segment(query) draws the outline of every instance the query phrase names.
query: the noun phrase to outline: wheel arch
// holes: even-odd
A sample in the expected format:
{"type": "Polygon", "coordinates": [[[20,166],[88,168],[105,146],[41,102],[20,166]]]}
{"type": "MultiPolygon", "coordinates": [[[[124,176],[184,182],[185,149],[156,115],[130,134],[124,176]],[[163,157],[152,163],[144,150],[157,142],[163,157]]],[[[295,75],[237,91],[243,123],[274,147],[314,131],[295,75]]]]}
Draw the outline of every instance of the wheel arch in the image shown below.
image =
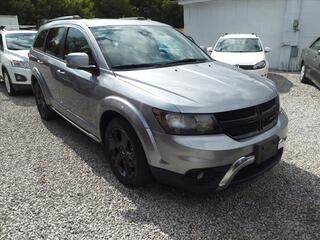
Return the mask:
{"type": "Polygon", "coordinates": [[[39,85],[42,91],[45,98],[46,103],[49,105],[51,105],[51,101],[52,97],[50,93],[49,88],[48,88],[44,78],[39,70],[35,68],[34,67],[31,71],[31,85],[33,89],[35,83],[37,82],[39,85]]]}
{"type": "Polygon", "coordinates": [[[120,97],[115,96],[111,96],[102,100],[98,107],[98,131],[98,135],[102,143],[104,143],[104,133],[107,126],[110,121],[116,117],[120,117],[126,120],[132,127],[136,133],[141,143],[146,155],[149,164],[154,165],[152,162],[157,161],[159,162],[161,159],[158,149],[157,149],[153,135],[150,129],[141,112],[128,101],[120,97]]]}

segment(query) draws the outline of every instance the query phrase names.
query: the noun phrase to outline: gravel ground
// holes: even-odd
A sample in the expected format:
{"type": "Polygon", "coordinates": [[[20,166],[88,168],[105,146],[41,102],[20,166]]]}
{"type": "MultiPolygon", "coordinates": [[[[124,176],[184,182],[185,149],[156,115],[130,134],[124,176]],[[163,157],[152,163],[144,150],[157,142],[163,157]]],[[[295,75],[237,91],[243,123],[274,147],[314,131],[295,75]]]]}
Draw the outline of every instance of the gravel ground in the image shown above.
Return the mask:
{"type": "Polygon", "coordinates": [[[108,165],[102,161],[103,155],[100,146],[67,123],[62,119],[47,123],[42,123],[35,106],[34,100],[31,94],[25,94],[10,99],[5,93],[3,83],[0,90],[0,239],[172,239],[320,239],[320,107],[320,90],[313,86],[300,84],[296,74],[273,73],[269,76],[277,83],[281,96],[282,104],[290,119],[289,141],[282,162],[270,172],[260,179],[218,193],[205,195],[194,195],[156,184],[137,190],[131,190],[124,187],[114,178],[108,165]]]}

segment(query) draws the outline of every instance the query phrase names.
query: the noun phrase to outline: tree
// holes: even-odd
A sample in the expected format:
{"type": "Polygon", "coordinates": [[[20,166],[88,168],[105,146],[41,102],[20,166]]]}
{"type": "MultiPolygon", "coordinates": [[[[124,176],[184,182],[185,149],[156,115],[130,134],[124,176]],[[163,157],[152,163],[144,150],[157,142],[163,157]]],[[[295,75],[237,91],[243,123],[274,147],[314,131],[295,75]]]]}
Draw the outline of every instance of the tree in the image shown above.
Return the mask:
{"type": "Polygon", "coordinates": [[[178,28],[183,26],[183,11],[182,7],[175,2],[170,0],[130,0],[130,2],[134,7],[139,16],[141,16],[162,22],[163,22],[178,28]]]}
{"type": "Polygon", "coordinates": [[[176,27],[183,27],[183,12],[182,7],[170,0],[0,0],[0,14],[9,15],[7,14],[18,15],[20,24],[37,24],[42,19],[47,19],[69,15],[79,15],[85,18],[99,17],[100,18],[115,18],[135,16],[141,16],[166,23],[176,27]]]}
{"type": "Polygon", "coordinates": [[[5,2],[0,4],[0,14],[8,15],[9,14],[18,15],[20,24],[36,24],[42,19],[48,19],[61,16],[70,15],[79,15],[87,18],[94,17],[94,3],[90,0],[6,0],[5,2]]]}
{"type": "Polygon", "coordinates": [[[94,0],[95,4],[95,13],[96,17],[103,18],[117,18],[134,16],[136,13],[133,7],[130,3],[129,0],[94,0]]]}

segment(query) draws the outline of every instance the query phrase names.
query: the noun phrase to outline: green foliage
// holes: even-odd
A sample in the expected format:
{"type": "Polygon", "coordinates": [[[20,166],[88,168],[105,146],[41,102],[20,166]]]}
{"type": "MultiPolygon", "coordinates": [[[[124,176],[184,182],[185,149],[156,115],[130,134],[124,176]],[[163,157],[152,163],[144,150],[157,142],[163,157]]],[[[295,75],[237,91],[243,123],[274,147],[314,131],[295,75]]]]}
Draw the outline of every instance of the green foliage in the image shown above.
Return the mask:
{"type": "Polygon", "coordinates": [[[183,18],[182,7],[174,3],[170,0],[0,0],[0,15],[18,15],[21,24],[37,24],[42,19],[48,19],[61,16],[70,15],[79,15],[85,18],[99,17],[100,18],[115,18],[135,16],[140,16],[167,23],[175,27],[183,27],[183,18]]]}
{"type": "Polygon", "coordinates": [[[96,17],[101,18],[117,18],[124,17],[133,16],[137,13],[136,12],[130,3],[129,0],[94,0],[95,4],[96,13],[96,17]]]}

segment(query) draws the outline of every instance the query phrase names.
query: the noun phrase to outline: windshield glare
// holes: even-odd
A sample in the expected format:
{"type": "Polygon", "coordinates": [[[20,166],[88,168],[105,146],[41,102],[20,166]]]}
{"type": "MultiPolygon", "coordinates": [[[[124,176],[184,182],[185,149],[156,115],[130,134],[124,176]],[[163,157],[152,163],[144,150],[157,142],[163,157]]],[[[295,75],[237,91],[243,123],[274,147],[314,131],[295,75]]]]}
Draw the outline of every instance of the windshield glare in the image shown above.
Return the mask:
{"type": "Polygon", "coordinates": [[[10,34],[6,34],[6,42],[8,50],[27,50],[31,48],[36,33],[12,33],[10,34]]]}
{"type": "Polygon", "coordinates": [[[205,54],[193,43],[182,34],[170,27],[162,26],[105,26],[101,27],[93,27],[91,30],[97,41],[106,60],[112,69],[123,66],[141,65],[163,65],[186,60],[201,60],[206,61],[210,58],[205,54]]]}
{"type": "Polygon", "coordinates": [[[231,38],[229,39],[222,39],[217,45],[215,51],[218,52],[260,52],[262,51],[262,47],[260,43],[259,39],[241,38],[231,38]]]}

